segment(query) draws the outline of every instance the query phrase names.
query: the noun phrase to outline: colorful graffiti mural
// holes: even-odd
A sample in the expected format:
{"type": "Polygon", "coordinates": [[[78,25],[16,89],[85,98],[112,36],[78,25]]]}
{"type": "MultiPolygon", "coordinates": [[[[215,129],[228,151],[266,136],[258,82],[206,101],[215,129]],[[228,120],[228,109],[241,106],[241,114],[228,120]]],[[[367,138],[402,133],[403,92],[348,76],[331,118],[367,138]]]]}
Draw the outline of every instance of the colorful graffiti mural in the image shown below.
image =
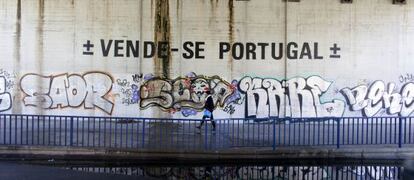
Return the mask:
{"type": "Polygon", "coordinates": [[[141,96],[140,107],[144,109],[152,106],[156,106],[167,111],[178,111],[184,108],[189,108],[202,111],[207,95],[206,91],[211,91],[212,93],[213,100],[216,106],[223,107],[228,97],[233,94],[234,88],[231,84],[217,76],[207,77],[209,76],[196,75],[195,73],[191,73],[184,77],[179,77],[175,79],[165,79],[153,77],[142,84],[140,90],[141,96]]]}
{"type": "MultiPolygon", "coordinates": [[[[184,117],[196,116],[203,110],[205,101],[207,96],[206,91],[211,91],[214,102],[219,116],[250,117],[264,118],[269,117],[341,117],[353,112],[367,117],[378,116],[410,116],[414,111],[414,83],[407,76],[400,84],[392,83],[386,84],[382,81],[378,80],[371,82],[367,80],[352,88],[347,87],[343,88],[336,86],[329,92],[333,82],[328,81],[319,76],[297,77],[284,80],[246,76],[239,79],[233,79],[231,83],[216,75],[211,76],[199,75],[193,72],[181,77],[170,79],[157,77],[152,74],[129,74],[120,76],[114,80],[113,75],[98,71],[93,71],[82,74],[65,73],[47,76],[34,73],[25,74],[15,83],[16,76],[0,69],[0,113],[12,109],[12,101],[21,101],[24,106],[28,106],[57,111],[64,108],[81,108],[91,110],[97,109],[107,115],[112,115],[116,106],[129,106],[136,108],[135,112],[144,111],[155,111],[160,110],[171,113],[179,112],[184,117]],[[22,96],[16,96],[20,91],[22,96]]],[[[117,117],[125,115],[116,113],[117,117]]]]}

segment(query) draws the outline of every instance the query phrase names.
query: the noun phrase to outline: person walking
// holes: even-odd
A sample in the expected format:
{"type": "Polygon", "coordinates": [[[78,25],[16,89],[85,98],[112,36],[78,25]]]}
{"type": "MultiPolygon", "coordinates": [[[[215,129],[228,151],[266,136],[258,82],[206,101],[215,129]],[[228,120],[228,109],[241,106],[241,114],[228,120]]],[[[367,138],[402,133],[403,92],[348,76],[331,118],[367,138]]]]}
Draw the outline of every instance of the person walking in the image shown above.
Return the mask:
{"type": "Polygon", "coordinates": [[[201,123],[198,127],[197,125],[196,128],[201,129],[202,125],[203,125],[207,118],[209,118],[210,121],[211,119],[211,123],[213,127],[213,132],[215,131],[216,123],[215,125],[213,114],[214,108],[214,104],[210,89],[206,92],[207,94],[207,99],[204,106],[204,112],[201,123]]]}

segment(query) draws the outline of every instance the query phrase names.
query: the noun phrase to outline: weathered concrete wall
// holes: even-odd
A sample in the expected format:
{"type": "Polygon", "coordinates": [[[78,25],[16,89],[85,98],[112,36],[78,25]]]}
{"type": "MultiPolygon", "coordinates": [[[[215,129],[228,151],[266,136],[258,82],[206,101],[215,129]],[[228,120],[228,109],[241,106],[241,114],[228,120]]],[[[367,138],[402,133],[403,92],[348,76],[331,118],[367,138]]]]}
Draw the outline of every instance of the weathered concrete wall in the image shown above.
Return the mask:
{"type": "Polygon", "coordinates": [[[345,4],[328,0],[303,1],[298,3],[273,0],[253,0],[247,1],[225,0],[15,0],[0,0],[0,112],[5,113],[151,117],[200,118],[206,95],[206,89],[212,89],[217,108],[214,114],[216,118],[255,116],[260,117],[276,116],[283,117],[378,116],[411,115],[414,110],[414,45],[414,4],[394,5],[388,0],[368,0],[345,4]]]}

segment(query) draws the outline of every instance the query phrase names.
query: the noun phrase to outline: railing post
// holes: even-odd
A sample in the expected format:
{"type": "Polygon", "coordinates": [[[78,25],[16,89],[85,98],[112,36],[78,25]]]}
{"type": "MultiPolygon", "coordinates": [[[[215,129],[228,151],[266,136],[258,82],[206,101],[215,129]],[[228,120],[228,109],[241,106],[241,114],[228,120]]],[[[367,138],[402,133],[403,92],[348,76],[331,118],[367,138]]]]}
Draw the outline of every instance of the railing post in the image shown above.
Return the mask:
{"type": "Polygon", "coordinates": [[[73,117],[70,117],[70,146],[73,146],[73,117]]]}
{"type": "Polygon", "coordinates": [[[142,135],[142,148],[146,147],[145,146],[145,119],[143,119],[142,135]]]}
{"type": "Polygon", "coordinates": [[[275,126],[276,122],[275,124],[276,118],[272,119],[273,121],[273,146],[272,147],[274,151],[276,148],[276,127],[275,126]]]}
{"type": "Polygon", "coordinates": [[[401,148],[402,146],[402,118],[400,117],[398,117],[399,121],[399,133],[398,137],[399,135],[398,139],[399,137],[398,147],[401,148]]]}
{"type": "Polygon", "coordinates": [[[209,122],[205,121],[205,135],[204,146],[206,151],[208,148],[208,141],[207,143],[208,138],[207,133],[208,135],[208,123],[209,122]]]}
{"type": "Polygon", "coordinates": [[[338,118],[336,119],[337,125],[337,149],[341,148],[340,147],[340,120],[342,119],[338,118]]]}

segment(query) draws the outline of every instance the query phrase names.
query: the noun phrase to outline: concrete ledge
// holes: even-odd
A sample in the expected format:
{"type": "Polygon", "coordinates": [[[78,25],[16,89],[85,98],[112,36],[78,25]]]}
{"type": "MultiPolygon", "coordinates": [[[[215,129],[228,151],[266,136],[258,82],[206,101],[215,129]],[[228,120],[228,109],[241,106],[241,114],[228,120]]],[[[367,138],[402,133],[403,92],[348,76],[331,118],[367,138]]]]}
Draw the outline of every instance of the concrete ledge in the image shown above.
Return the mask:
{"type": "Polygon", "coordinates": [[[398,148],[394,146],[349,146],[338,149],[334,147],[301,147],[279,148],[274,151],[267,148],[234,148],[225,150],[209,151],[202,150],[196,151],[187,151],[183,150],[179,151],[167,150],[145,150],[97,148],[61,147],[35,146],[0,146],[0,160],[20,160],[33,161],[44,160],[77,161],[102,161],[104,162],[117,161],[202,161],[278,161],[282,160],[287,161],[300,159],[304,160],[309,159],[351,160],[400,160],[407,159],[414,156],[414,146],[408,147],[398,148]]]}

